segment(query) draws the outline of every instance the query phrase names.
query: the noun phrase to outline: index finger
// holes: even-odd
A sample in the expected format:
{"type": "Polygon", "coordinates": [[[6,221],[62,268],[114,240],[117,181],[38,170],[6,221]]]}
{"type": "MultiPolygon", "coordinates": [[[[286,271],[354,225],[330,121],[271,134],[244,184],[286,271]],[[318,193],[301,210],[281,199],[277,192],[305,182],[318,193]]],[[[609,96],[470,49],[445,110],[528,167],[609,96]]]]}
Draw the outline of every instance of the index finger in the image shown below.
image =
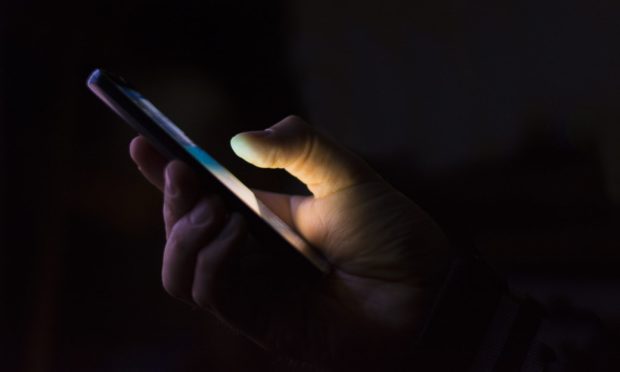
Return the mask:
{"type": "Polygon", "coordinates": [[[164,176],[164,170],[168,162],[168,160],[152,147],[144,137],[138,136],[133,139],[130,144],[130,156],[137,166],[140,171],[147,180],[161,191],[163,192],[165,183],[164,176]]]}

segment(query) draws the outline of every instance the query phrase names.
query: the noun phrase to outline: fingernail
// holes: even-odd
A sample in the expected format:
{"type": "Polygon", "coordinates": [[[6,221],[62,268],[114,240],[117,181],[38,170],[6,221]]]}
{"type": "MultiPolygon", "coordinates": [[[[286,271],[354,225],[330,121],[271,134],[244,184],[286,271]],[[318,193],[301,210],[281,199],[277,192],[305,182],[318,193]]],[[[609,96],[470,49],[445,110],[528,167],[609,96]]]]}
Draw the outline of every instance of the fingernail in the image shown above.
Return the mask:
{"type": "Polygon", "coordinates": [[[207,222],[211,215],[211,210],[206,200],[203,200],[193,209],[190,215],[190,220],[192,224],[197,225],[201,225],[207,222]]]}

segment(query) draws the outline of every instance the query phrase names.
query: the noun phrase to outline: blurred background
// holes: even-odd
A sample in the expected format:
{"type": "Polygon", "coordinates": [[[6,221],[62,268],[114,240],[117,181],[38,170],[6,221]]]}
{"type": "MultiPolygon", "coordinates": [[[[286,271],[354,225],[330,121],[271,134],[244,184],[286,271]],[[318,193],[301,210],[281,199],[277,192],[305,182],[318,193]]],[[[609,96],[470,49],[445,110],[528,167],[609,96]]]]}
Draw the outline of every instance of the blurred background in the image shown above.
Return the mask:
{"type": "Polygon", "coordinates": [[[251,186],[278,191],[298,192],[300,186],[278,171],[257,171],[234,158],[227,140],[238,131],[267,128],[288,114],[297,114],[366,158],[383,176],[425,208],[458,244],[473,244],[517,289],[544,302],[562,301],[596,313],[612,333],[620,330],[620,42],[620,3],[610,0],[476,0],[331,2],[324,0],[267,1],[227,0],[182,0],[167,2],[138,0],[82,1],[3,0],[0,9],[0,371],[196,371],[293,370],[201,313],[166,296],[159,275],[164,238],[159,193],[141,178],[128,156],[128,143],[135,134],[84,87],[89,71],[100,66],[125,76],[191,136],[251,186]]]}

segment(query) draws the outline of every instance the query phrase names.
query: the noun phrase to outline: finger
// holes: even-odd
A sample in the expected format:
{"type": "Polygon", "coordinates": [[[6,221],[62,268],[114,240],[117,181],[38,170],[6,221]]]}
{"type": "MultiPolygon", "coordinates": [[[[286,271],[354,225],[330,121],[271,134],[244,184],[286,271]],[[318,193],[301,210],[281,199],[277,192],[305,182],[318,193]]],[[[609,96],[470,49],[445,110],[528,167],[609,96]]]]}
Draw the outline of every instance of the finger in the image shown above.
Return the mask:
{"type": "Polygon", "coordinates": [[[237,297],[231,290],[234,286],[241,254],[241,247],[247,235],[246,225],[240,214],[234,212],[217,237],[209,242],[198,254],[195,268],[192,292],[193,301],[203,308],[212,309],[221,313],[225,313],[234,306],[231,302],[237,297]]]}
{"type": "Polygon", "coordinates": [[[358,183],[378,177],[361,159],[316,131],[302,120],[294,116],[290,116],[266,130],[241,133],[231,139],[231,145],[235,153],[240,157],[256,166],[264,168],[282,168],[303,182],[316,197],[321,197],[358,183]]]}
{"type": "Polygon", "coordinates": [[[178,220],[192,209],[198,199],[200,192],[200,186],[197,178],[191,169],[180,161],[176,160],[169,163],[164,170],[165,178],[163,211],[166,233],[167,237],[171,230],[178,220]]]}
{"type": "Polygon", "coordinates": [[[130,156],[137,166],[140,171],[147,180],[161,191],[164,189],[164,169],[169,161],[152,147],[144,137],[138,136],[133,139],[130,144],[130,156]]]}
{"type": "Polygon", "coordinates": [[[307,238],[312,239],[311,241],[315,242],[320,240],[324,234],[324,226],[316,219],[317,212],[313,210],[314,206],[312,197],[275,193],[259,190],[253,190],[254,194],[273,212],[284,222],[289,226],[301,233],[307,238]]]}
{"type": "Polygon", "coordinates": [[[262,202],[283,221],[290,226],[294,226],[293,221],[291,207],[291,200],[292,196],[284,194],[270,192],[259,190],[252,190],[258,199],[262,202]]]}
{"type": "Polygon", "coordinates": [[[165,289],[169,294],[177,298],[192,302],[192,286],[197,253],[203,247],[217,234],[224,221],[224,208],[219,198],[215,197],[206,197],[196,204],[193,209],[175,224],[166,243],[164,251],[162,269],[162,282],[165,289]]]}

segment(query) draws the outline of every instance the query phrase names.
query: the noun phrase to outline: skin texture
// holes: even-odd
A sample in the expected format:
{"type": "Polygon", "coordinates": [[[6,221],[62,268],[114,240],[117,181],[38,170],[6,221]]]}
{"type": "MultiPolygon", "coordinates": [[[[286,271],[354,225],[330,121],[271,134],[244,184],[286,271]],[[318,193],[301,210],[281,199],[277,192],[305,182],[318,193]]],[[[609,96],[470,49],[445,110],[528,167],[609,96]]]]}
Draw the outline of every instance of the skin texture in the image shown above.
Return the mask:
{"type": "Polygon", "coordinates": [[[162,191],[164,196],[163,211],[167,240],[164,250],[162,277],[164,288],[174,297],[207,310],[232,328],[279,355],[325,369],[341,369],[375,370],[415,365],[415,361],[408,360],[409,351],[432,303],[435,294],[445,275],[451,256],[444,234],[419,207],[388,184],[356,156],[316,131],[298,117],[290,116],[267,130],[239,134],[230,141],[234,151],[246,161],[263,168],[283,168],[306,184],[313,196],[286,195],[256,191],[257,196],[326,257],[332,268],[328,275],[318,275],[272,255],[249,239],[245,222],[239,214],[229,210],[219,196],[211,194],[207,185],[201,184],[187,166],[177,161],[167,162],[140,136],[130,144],[130,154],[145,178],[162,191]]]}

